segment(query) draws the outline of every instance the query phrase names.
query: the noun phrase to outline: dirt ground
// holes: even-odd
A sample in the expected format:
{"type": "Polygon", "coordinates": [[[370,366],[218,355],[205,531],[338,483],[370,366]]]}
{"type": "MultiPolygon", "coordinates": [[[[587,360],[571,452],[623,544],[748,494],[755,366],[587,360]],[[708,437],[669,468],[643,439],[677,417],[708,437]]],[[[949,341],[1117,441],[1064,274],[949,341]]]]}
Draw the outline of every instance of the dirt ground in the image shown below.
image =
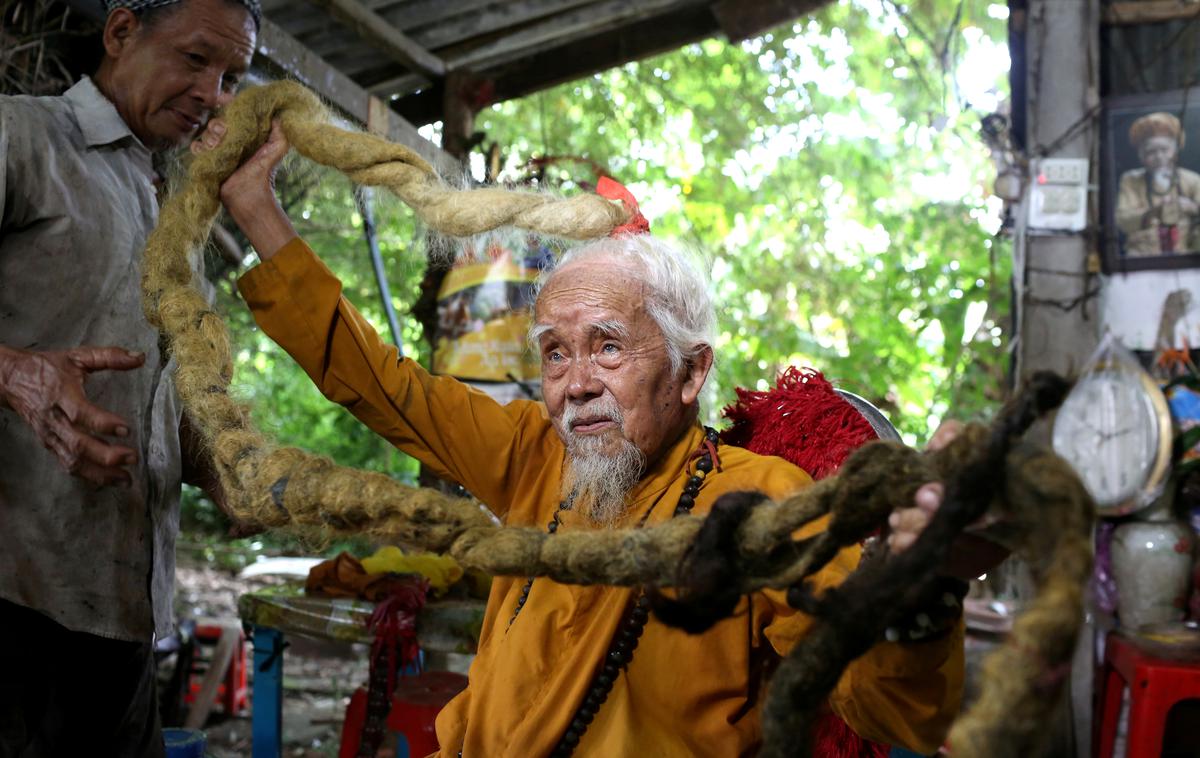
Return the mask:
{"type": "MultiPolygon", "coordinates": [[[[284,662],[283,755],[292,758],[326,758],[337,755],[343,718],[350,695],[358,685],[365,685],[368,673],[367,646],[315,641],[290,636],[284,662]]],[[[236,600],[243,593],[283,581],[277,577],[238,578],[233,572],[181,557],[177,572],[176,608],[178,617],[237,620],[236,600]]],[[[231,717],[215,707],[204,728],[208,739],[208,753],[213,758],[240,758],[251,754],[251,723],[249,711],[231,717]]],[[[252,651],[248,643],[246,649],[247,660],[252,663],[252,651]]],[[[247,667],[253,678],[254,666],[247,667]]]]}

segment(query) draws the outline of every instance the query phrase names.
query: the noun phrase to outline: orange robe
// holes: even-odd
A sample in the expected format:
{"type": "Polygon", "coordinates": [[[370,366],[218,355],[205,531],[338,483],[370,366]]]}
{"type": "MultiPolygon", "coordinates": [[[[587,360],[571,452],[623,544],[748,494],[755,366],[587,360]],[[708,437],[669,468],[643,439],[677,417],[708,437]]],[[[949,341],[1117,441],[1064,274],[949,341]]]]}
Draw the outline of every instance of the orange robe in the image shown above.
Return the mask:
{"type": "MultiPolygon", "coordinates": [[[[565,450],[541,403],[518,400],[503,406],[452,378],[432,376],[386,344],[343,296],[337,279],[298,238],[240,279],[239,287],[262,329],[292,355],[329,399],[343,405],[373,430],[444,477],[460,483],[507,524],[545,528],[558,506],[565,450]]],[[[775,662],[802,637],[812,620],[788,607],[780,592],[761,592],[742,599],[734,614],[703,634],[693,636],[650,620],[627,669],[622,673],[576,749],[579,756],[753,756],[761,742],[760,712],[766,678],[775,662]]],[[[441,755],[479,758],[546,756],[565,732],[603,660],[633,592],[627,588],[564,585],[538,578],[520,616],[510,625],[524,577],[495,578],[468,687],[443,710],[436,723],[441,755]]],[[[881,642],[847,669],[828,702],[863,737],[925,753],[935,752],[959,706],[963,672],[962,628],[942,640],[915,644],[881,642]]],[[[782,498],[811,482],[807,475],[787,462],[724,445],[719,448],[721,468],[706,477],[693,510],[703,515],[721,493],[756,489],[773,498],[782,498]]],[[[621,525],[633,525],[649,512],[648,525],[669,520],[682,491],[688,454],[699,446],[703,433],[698,425],[689,429],[648,471],[631,495],[631,506],[621,525]]],[[[837,585],[858,563],[859,549],[848,548],[814,578],[818,586],[837,585]]],[[[585,517],[565,511],[562,529],[589,528],[585,517]]],[[[824,527],[819,522],[806,528],[810,534],[824,527]]]]}

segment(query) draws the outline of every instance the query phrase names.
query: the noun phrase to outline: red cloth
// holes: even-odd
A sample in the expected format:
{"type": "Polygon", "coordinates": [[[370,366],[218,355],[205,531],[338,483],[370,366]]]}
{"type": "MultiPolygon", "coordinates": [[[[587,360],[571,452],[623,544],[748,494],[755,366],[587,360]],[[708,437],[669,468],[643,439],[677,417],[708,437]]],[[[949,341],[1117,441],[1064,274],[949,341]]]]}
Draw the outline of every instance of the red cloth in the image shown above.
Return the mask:
{"type": "MultiPolygon", "coordinates": [[[[856,448],[877,437],[869,422],[848,402],[836,393],[831,383],[816,369],[790,367],[779,375],[775,387],[764,392],[736,388],[738,402],[725,408],[723,414],[734,423],[720,435],[723,441],[760,454],[780,457],[803,469],[816,480],[833,474],[856,448]]],[[[887,758],[890,751],[888,747],[858,736],[837,714],[827,711],[818,718],[813,735],[813,755],[817,758],[887,758]]]]}
{"type": "Polygon", "coordinates": [[[625,186],[610,177],[602,176],[597,183],[596,192],[607,199],[614,200],[620,200],[630,215],[630,219],[627,223],[617,227],[609,235],[616,236],[622,234],[634,234],[649,233],[650,229],[649,222],[640,211],[637,200],[625,186]]]}
{"type": "Polygon", "coordinates": [[[835,472],[854,449],[877,437],[869,422],[851,405],[834,391],[833,386],[815,369],[790,367],[780,374],[773,389],[762,392],[736,388],[738,402],[725,408],[723,413],[733,424],[721,434],[723,441],[763,455],[778,456],[798,466],[815,479],[821,479],[835,472]]]}

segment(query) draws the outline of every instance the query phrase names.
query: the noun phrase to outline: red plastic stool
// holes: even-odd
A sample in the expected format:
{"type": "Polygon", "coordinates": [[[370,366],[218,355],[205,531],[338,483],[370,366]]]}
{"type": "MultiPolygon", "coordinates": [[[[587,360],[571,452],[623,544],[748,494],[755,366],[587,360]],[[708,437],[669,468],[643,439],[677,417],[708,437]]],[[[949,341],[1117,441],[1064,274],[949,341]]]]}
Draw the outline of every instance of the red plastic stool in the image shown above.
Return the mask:
{"type": "Polygon", "coordinates": [[[1131,688],[1126,755],[1137,758],[1161,756],[1163,738],[1168,712],[1177,702],[1200,697],[1200,662],[1182,662],[1153,657],[1139,650],[1132,641],[1116,633],[1110,633],[1107,638],[1104,667],[1101,673],[1099,700],[1102,708],[1101,717],[1096,727],[1100,736],[1095,740],[1094,755],[1098,758],[1112,758],[1114,750],[1124,687],[1131,688]]]}
{"type": "MultiPolygon", "coordinates": [[[[428,672],[400,678],[386,722],[387,730],[403,735],[407,742],[410,758],[422,758],[437,752],[439,748],[434,727],[436,717],[443,707],[467,686],[468,678],[455,672],[428,672]]],[[[354,758],[358,751],[362,727],[366,717],[366,687],[360,687],[355,692],[347,709],[342,731],[339,758],[354,758]]]]}

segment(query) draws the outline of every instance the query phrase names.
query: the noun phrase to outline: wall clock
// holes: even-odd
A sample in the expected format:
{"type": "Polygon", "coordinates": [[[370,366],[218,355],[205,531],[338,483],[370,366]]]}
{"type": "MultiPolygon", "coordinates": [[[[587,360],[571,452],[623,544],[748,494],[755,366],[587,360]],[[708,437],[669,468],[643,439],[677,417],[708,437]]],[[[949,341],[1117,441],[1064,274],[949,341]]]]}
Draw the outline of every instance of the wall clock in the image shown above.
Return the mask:
{"type": "Polygon", "coordinates": [[[1165,397],[1153,379],[1132,360],[1110,360],[1098,364],[1080,377],[1055,417],[1052,435],[1053,450],[1073,466],[1096,502],[1099,516],[1118,516],[1130,513],[1148,505],[1154,500],[1168,475],[1173,439],[1170,413],[1165,397]]]}

